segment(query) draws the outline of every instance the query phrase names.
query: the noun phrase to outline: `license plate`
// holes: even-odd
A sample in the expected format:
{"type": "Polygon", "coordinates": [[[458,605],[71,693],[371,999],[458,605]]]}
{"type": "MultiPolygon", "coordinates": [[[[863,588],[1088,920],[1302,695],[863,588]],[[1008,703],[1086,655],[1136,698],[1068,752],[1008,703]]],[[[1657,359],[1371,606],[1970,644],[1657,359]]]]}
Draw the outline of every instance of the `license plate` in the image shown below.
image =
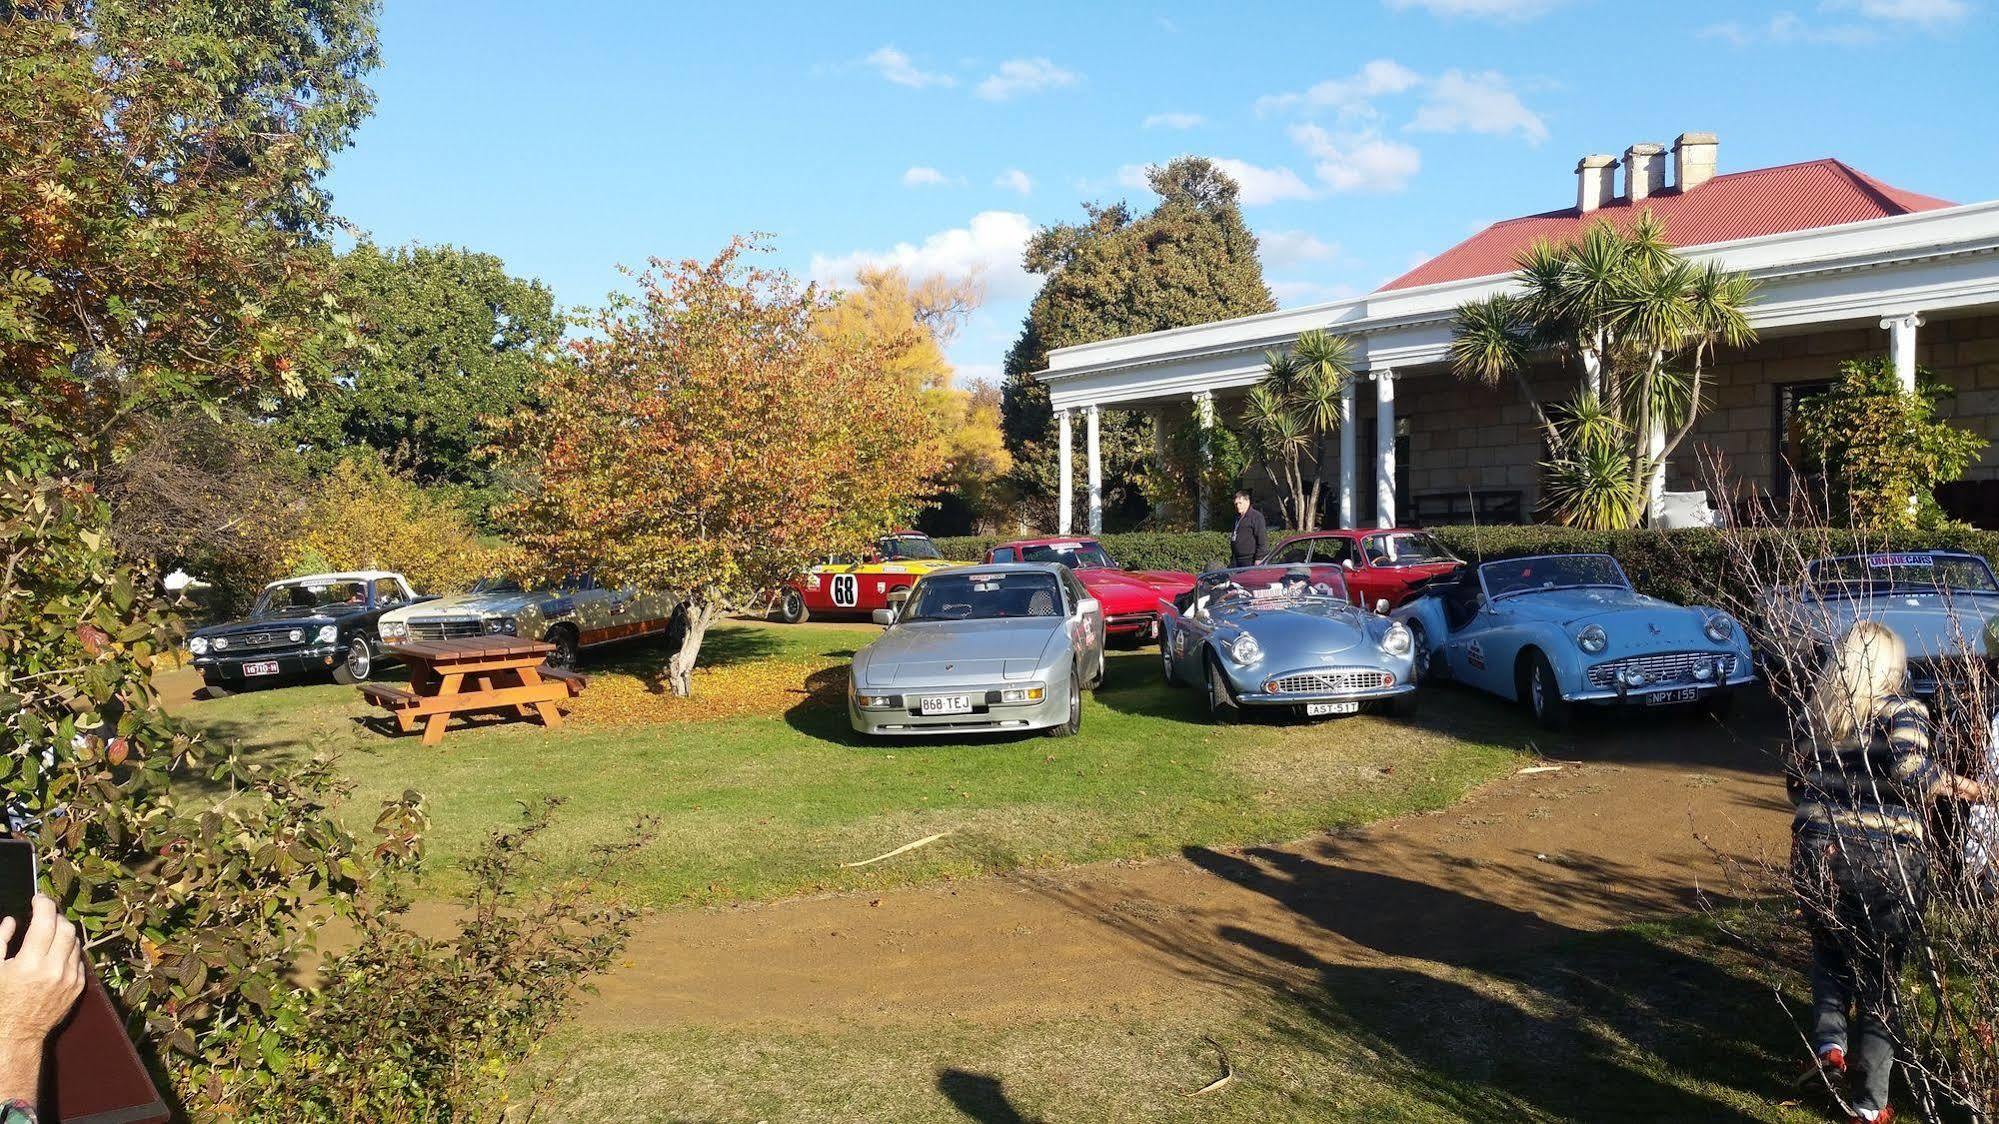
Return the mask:
{"type": "Polygon", "coordinates": [[[1357,713],[1359,709],[1359,703],[1355,701],[1345,702],[1326,702],[1305,704],[1305,712],[1307,716],[1322,716],[1357,713]]]}
{"type": "Polygon", "coordinates": [[[243,672],[245,676],[254,676],[273,675],[278,673],[279,665],[277,661],[259,661],[243,664],[243,672]]]}
{"type": "Polygon", "coordinates": [[[926,715],[945,715],[970,713],[973,707],[968,695],[948,695],[946,696],[926,696],[919,699],[919,713],[926,715]]]}
{"type": "Polygon", "coordinates": [[[1645,704],[1649,706],[1672,704],[1696,701],[1701,696],[1698,688],[1683,688],[1668,691],[1656,692],[1645,697],[1645,704]]]}

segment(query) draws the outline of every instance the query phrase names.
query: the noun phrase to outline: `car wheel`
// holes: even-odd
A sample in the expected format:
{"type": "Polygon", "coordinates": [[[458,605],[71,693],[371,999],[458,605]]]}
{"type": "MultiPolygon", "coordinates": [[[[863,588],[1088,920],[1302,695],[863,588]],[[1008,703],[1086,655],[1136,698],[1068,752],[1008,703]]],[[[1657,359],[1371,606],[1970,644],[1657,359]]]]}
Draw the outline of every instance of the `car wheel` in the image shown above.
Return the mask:
{"type": "Polygon", "coordinates": [[[1240,720],[1241,710],[1217,657],[1210,653],[1206,657],[1206,680],[1208,705],[1211,719],[1218,724],[1230,724],[1240,720]]]}
{"type": "Polygon", "coordinates": [[[234,693],[233,689],[220,680],[213,680],[203,677],[203,690],[206,698],[211,700],[229,697],[234,693]]]}
{"type": "Polygon", "coordinates": [[[794,588],[785,587],[780,594],[779,617],[782,622],[788,624],[799,624],[809,620],[810,613],[805,603],[802,592],[794,588]]]}
{"type": "Polygon", "coordinates": [[[1566,730],[1572,718],[1572,706],[1562,695],[1551,663],[1543,653],[1534,651],[1526,672],[1525,694],[1528,707],[1535,720],[1547,730],[1566,730]]]}
{"type": "Polygon", "coordinates": [[[373,667],[373,651],[366,637],[358,635],[351,639],[345,660],[333,669],[332,675],[335,681],[343,685],[353,685],[370,679],[373,667]]]}
{"type": "Polygon", "coordinates": [[[1067,717],[1064,722],[1048,729],[1047,734],[1052,737],[1070,737],[1080,732],[1082,719],[1081,707],[1082,693],[1082,682],[1079,674],[1072,668],[1069,686],[1069,700],[1067,717]]]}
{"type": "Polygon", "coordinates": [[[1178,687],[1182,685],[1177,679],[1174,672],[1174,665],[1168,641],[1162,636],[1160,643],[1161,667],[1164,681],[1170,687],[1178,687]]]}
{"type": "Polygon", "coordinates": [[[1432,679],[1432,657],[1425,630],[1419,621],[1409,620],[1406,625],[1411,637],[1412,653],[1412,681],[1419,685],[1432,679]]]}
{"type": "Polygon", "coordinates": [[[546,658],[548,665],[556,669],[569,670],[576,668],[579,658],[580,646],[577,632],[573,626],[564,624],[557,626],[549,631],[545,640],[555,648],[546,658]]]}

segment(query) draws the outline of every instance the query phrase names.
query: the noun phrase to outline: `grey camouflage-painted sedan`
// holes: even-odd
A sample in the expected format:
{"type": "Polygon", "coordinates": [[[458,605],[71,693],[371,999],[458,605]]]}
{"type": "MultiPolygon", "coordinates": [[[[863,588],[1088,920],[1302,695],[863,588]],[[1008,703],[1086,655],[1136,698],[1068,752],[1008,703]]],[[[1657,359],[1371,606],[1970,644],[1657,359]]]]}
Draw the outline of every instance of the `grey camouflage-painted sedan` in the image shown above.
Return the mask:
{"type": "Polygon", "coordinates": [[[919,580],[900,609],[878,610],[874,618],[888,630],[854,655],[850,669],[849,710],[853,729],[865,735],[899,736],[1044,730],[1057,737],[1080,730],[1082,692],[1095,687],[1103,676],[1105,623],[1101,607],[1064,566],[1046,563],[967,566],[933,572],[919,580]]]}

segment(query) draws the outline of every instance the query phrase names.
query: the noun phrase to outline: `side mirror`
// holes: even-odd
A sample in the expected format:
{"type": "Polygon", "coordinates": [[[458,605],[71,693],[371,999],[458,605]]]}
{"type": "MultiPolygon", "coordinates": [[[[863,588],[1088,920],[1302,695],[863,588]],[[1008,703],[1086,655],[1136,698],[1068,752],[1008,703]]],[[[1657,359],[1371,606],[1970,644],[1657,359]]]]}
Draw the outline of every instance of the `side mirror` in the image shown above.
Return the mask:
{"type": "Polygon", "coordinates": [[[1341,560],[1341,567],[1346,570],[1352,570],[1356,568],[1354,561],[1350,558],[1345,558],[1341,560]]]}
{"type": "Polygon", "coordinates": [[[893,625],[897,617],[897,609],[877,609],[872,612],[872,619],[874,624],[885,627],[893,625]]]}
{"type": "Polygon", "coordinates": [[[1101,604],[1096,598],[1083,598],[1077,602],[1077,612],[1079,616],[1087,616],[1101,613],[1101,604]]]}

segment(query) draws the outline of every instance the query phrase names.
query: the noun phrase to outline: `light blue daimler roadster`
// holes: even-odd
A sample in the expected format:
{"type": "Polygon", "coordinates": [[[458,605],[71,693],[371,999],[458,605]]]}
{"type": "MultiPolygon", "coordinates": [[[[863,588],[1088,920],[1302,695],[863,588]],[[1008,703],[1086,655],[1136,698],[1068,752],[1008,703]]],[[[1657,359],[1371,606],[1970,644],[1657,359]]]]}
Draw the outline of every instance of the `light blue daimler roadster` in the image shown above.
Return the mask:
{"type": "Polygon", "coordinates": [[[1543,725],[1556,729],[1568,723],[1576,704],[1703,705],[1718,712],[1730,704],[1733,688],[1755,681],[1750,648],[1742,626],[1726,613],[1707,607],[1683,607],[1635,592],[1618,563],[1607,555],[1542,555],[1483,563],[1429,586],[1393,614],[1412,634],[1418,680],[1449,678],[1525,704],[1543,725]]]}
{"type": "Polygon", "coordinates": [[[1204,686],[1211,715],[1220,722],[1233,721],[1245,709],[1289,711],[1311,717],[1351,714],[1372,703],[1402,714],[1413,710],[1410,633],[1402,625],[1353,605],[1338,566],[1247,566],[1202,574],[1193,590],[1161,605],[1161,648],[1164,677],[1169,684],[1204,686]]]}

